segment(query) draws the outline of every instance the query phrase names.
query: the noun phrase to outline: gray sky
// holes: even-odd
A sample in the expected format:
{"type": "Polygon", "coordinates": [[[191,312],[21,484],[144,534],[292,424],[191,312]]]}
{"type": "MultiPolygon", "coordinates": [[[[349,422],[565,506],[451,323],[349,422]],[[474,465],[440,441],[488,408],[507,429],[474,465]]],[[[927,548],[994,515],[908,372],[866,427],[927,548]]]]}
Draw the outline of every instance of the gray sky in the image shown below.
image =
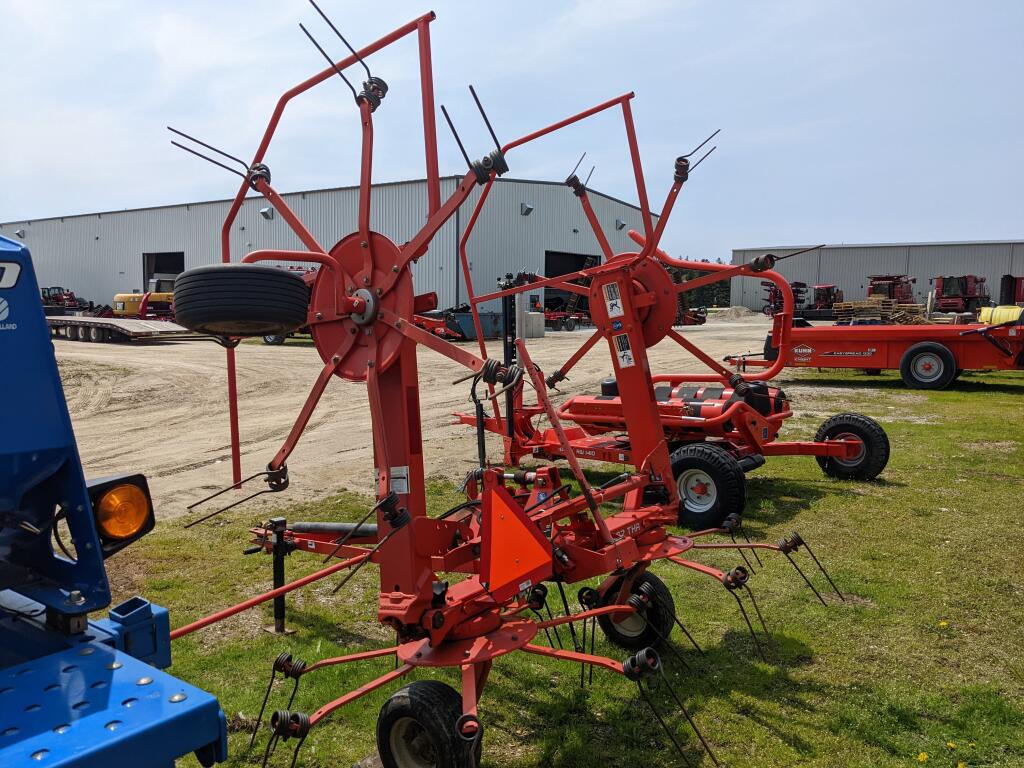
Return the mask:
{"type": "MultiPolygon", "coordinates": [[[[696,173],[679,200],[663,244],[674,254],[723,259],[733,247],[779,244],[1021,238],[1024,234],[1024,1],[799,0],[769,3],[716,0],[527,2],[505,4],[436,2],[432,34],[437,101],[447,104],[474,157],[490,148],[465,86],[474,83],[503,142],[620,93],[635,90],[633,107],[652,204],[658,209],[671,182],[673,159],[719,126],[718,150],[696,173]]],[[[280,93],[322,67],[322,60],[296,26],[302,20],[339,59],[343,50],[309,6],[301,0],[88,0],[0,0],[4,31],[0,89],[6,108],[0,118],[0,221],[229,197],[236,190],[236,178],[170,147],[164,125],[174,125],[246,159],[251,156],[280,93]]],[[[353,184],[358,172],[358,113],[339,79],[293,101],[267,157],[280,191],[353,184]]],[[[509,154],[512,177],[563,180],[583,150],[597,167],[591,187],[635,202],[621,119],[609,114],[509,154]]],[[[415,45],[411,37],[370,62],[392,88],[375,121],[375,178],[384,182],[423,175],[415,45]]],[[[322,0],[322,5],[354,45],[364,45],[432,7],[424,3],[322,0]]],[[[438,125],[442,173],[463,173],[464,165],[444,124],[438,125]]]]}

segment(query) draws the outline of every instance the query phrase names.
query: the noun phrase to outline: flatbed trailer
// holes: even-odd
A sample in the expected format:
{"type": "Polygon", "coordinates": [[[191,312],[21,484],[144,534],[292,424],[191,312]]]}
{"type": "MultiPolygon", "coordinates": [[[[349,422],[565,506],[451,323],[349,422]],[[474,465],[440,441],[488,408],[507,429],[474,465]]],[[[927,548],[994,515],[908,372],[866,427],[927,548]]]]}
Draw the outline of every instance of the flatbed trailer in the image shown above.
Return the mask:
{"type": "Polygon", "coordinates": [[[74,340],[98,343],[118,341],[135,341],[158,338],[165,339],[197,339],[202,337],[187,329],[170,321],[117,318],[103,318],[84,316],[47,316],[46,320],[52,335],[74,340]]]}
{"type": "Polygon", "coordinates": [[[774,365],[781,353],[784,367],[863,369],[875,373],[888,369],[899,370],[905,384],[913,389],[944,389],[965,370],[1024,370],[1024,326],[1019,319],[994,325],[975,324],[961,325],[892,325],[812,326],[791,328],[790,344],[780,349],[775,331],[767,337],[762,355],[736,355],[725,358],[740,370],[774,365]]]}

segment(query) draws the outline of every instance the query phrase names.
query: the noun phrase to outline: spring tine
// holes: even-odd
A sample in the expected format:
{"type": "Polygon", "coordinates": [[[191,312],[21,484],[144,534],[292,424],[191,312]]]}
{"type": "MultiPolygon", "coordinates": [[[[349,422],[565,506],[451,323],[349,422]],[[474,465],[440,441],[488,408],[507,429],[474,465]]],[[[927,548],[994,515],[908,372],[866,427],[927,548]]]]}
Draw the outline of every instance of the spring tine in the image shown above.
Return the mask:
{"type": "Polygon", "coordinates": [[[337,594],[340,590],[372,557],[372,555],[378,551],[398,529],[394,529],[382,538],[369,552],[368,556],[351,568],[344,578],[332,591],[332,595],[337,594]]]}
{"type": "MultiPolygon", "coordinates": [[[[737,546],[737,550],[738,550],[747,567],[752,574],[756,573],[747,556],[742,547],[737,546]]],[[[735,537],[734,533],[730,531],[730,537],[733,544],[738,544],[735,537]]]]}
{"type": "Polygon", "coordinates": [[[596,169],[596,164],[591,169],[583,183],[584,188],[586,188],[593,174],[596,169]]]}
{"type": "Polygon", "coordinates": [[[586,151],[584,151],[579,160],[572,170],[567,178],[571,178],[575,174],[583,160],[586,156],[586,151]]]}
{"type": "Polygon", "coordinates": [[[469,89],[490,134],[498,151],[501,152],[501,145],[493,129],[479,98],[473,86],[469,84],[469,89]]]}
{"type": "MultiPolygon", "coordinates": [[[[740,524],[739,530],[748,544],[752,543],[750,539],[746,532],[744,527],[740,524]]],[[[751,549],[751,553],[757,561],[759,566],[763,567],[763,563],[760,559],[756,549],[751,549]]]]}
{"type": "Polygon", "coordinates": [[[388,498],[388,496],[386,496],[377,502],[355,526],[352,530],[338,541],[335,548],[322,562],[326,563],[335,556],[340,549],[349,541],[358,529],[368,520],[371,515],[375,513],[388,498]]]}
{"type": "MultiPolygon", "coordinates": [[[[583,641],[582,653],[586,651],[588,619],[584,619],[582,627],[583,641]]],[[[582,689],[585,685],[586,668],[587,664],[585,663],[581,663],[580,670],[580,686],[582,689]]]]}
{"type": "Polygon", "coordinates": [[[670,641],[668,637],[663,634],[650,622],[647,623],[655,633],[663,642],[663,646],[669,648],[675,656],[688,670],[692,671],[691,667],[681,653],[670,641]]]}
{"type": "Polygon", "coordinates": [[[688,630],[678,617],[673,612],[672,617],[675,622],[686,636],[694,647],[702,656],[706,654],[704,652],[688,630]]]}
{"type": "MultiPolygon", "coordinates": [[[[595,654],[595,645],[597,625],[597,618],[594,616],[591,633],[590,652],[591,657],[595,654]]],[[[593,679],[594,665],[590,663],[589,668],[588,682],[591,686],[593,683],[593,679]]]]}
{"type": "MultiPolygon", "coordinates": [[[[569,622],[567,626],[568,626],[573,643],[574,650],[577,652],[583,652],[584,647],[580,646],[573,622],[569,622]]],[[[559,582],[557,582],[564,609],[565,616],[571,616],[566,595],[563,584],[560,580],[559,582]]]]}
{"type": "Polygon", "coordinates": [[[811,589],[822,604],[823,605],[827,605],[821,595],[788,552],[785,552],[784,554],[810,589],[811,589]]]}
{"type": "Polygon", "coordinates": [[[201,153],[197,151],[185,146],[178,142],[172,140],[171,144],[202,159],[203,159],[232,173],[244,179],[247,178],[247,174],[243,173],[201,153]]]}
{"type": "MultiPolygon", "coordinates": [[[[550,628],[553,630],[559,649],[564,649],[564,647],[559,634],[557,625],[554,625],[550,628]]],[[[545,598],[544,606],[547,611],[550,621],[554,618],[549,605],[545,598]]]]}
{"type": "Polygon", "coordinates": [[[190,510],[215,498],[233,489],[238,489],[243,485],[258,477],[269,474],[269,471],[261,471],[243,479],[236,484],[233,484],[218,491],[188,506],[187,509],[190,510]]]}
{"type": "Polygon", "coordinates": [[[247,163],[241,159],[200,140],[192,136],[170,126],[166,126],[168,130],[192,142],[210,150],[224,157],[232,160],[238,163],[242,166],[246,173],[250,170],[247,163]]]}
{"type": "Polygon", "coordinates": [[[276,668],[272,667],[272,673],[270,679],[259,713],[257,720],[253,728],[252,734],[248,748],[251,749],[254,745],[257,734],[270,696],[277,672],[276,668]]]}
{"type": "Polygon", "coordinates": [[[845,598],[827,571],[822,565],[807,542],[803,539],[803,546],[807,549],[808,553],[814,561],[817,566],[826,578],[840,599],[845,603],[845,598]]]}
{"type": "Polygon", "coordinates": [[[692,768],[693,764],[686,756],[680,744],[658,711],[648,694],[643,687],[642,681],[637,680],[637,686],[641,695],[651,710],[657,720],[676,748],[678,753],[686,765],[692,768]]]}
{"type": "Polygon", "coordinates": [[[263,757],[261,765],[261,768],[266,768],[269,757],[273,750],[276,746],[276,742],[278,738],[277,734],[275,732],[268,741],[263,757]]]}
{"type": "Polygon", "coordinates": [[[719,133],[722,129],[718,129],[709,136],[689,153],[682,156],[688,158],[695,154],[698,151],[719,133]]]}
{"type": "Polygon", "coordinates": [[[335,33],[337,36],[356,58],[363,67],[366,72],[368,78],[372,78],[371,72],[365,62],[359,54],[349,43],[336,27],[330,19],[321,9],[314,0],[309,0],[310,3],[322,18],[335,33]]]}
{"type": "Polygon", "coordinates": [[[717,146],[714,146],[709,150],[695,163],[689,168],[689,173],[691,173],[709,156],[717,149],[717,146]]]}
{"type": "MultiPolygon", "coordinates": [[[[445,118],[468,167],[472,170],[473,166],[450,117],[444,105],[441,105],[441,110],[445,118]]],[[[452,383],[458,383],[472,376],[467,376],[452,383]]],[[[475,373],[471,375],[476,375],[475,373]]]]}
{"type": "Polygon", "coordinates": [[[296,677],[294,686],[290,697],[287,706],[284,708],[290,710],[293,703],[295,699],[299,686],[301,679],[300,677],[296,677]]]}
{"type": "Polygon", "coordinates": [[[184,530],[199,524],[232,508],[248,501],[260,495],[271,492],[270,489],[263,489],[206,515],[183,526],[184,530]]]}
{"type": "Polygon", "coordinates": [[[770,634],[754,595],[748,584],[744,584],[743,586],[750,598],[765,634],[768,635],[770,634]]]}
{"type": "Polygon", "coordinates": [[[666,677],[663,669],[659,668],[664,683],[667,688],[705,749],[715,766],[720,766],[719,762],[712,750],[710,746],[675,690],[666,677]]]}
{"type": "Polygon", "coordinates": [[[306,736],[302,736],[298,741],[295,748],[290,766],[290,768],[295,768],[298,754],[300,750],[304,743],[306,736]]]}
{"type": "Polygon", "coordinates": [[[354,98],[358,101],[358,96],[357,91],[341,70],[330,56],[320,45],[302,23],[299,23],[300,28],[311,42],[317,49],[351,91],[354,98]]]}
{"type": "Polygon", "coordinates": [[[763,661],[767,662],[767,658],[759,640],[758,639],[750,621],[746,610],[738,594],[732,590],[728,592],[735,598],[743,618],[748,627],[749,632],[754,642],[763,661]]]}

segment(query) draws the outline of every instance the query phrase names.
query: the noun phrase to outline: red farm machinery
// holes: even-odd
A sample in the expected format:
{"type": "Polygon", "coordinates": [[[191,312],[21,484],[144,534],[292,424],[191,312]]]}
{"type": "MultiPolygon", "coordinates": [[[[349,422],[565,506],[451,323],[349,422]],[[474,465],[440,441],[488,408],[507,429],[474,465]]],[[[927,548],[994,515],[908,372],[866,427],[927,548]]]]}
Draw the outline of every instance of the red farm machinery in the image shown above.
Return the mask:
{"type": "Polygon", "coordinates": [[[869,283],[867,291],[868,298],[875,297],[892,300],[899,304],[909,304],[914,302],[913,289],[916,279],[905,275],[887,275],[869,275],[869,283]]]}
{"type": "MultiPolygon", "coordinates": [[[[646,349],[672,333],[677,292],[734,276],[771,275],[772,260],[763,258],[678,285],[669,277],[670,260],[656,249],[677,197],[699,161],[689,161],[707,142],[673,161],[671,185],[656,225],[651,213],[631,109],[633,94],[628,92],[511,141],[500,143],[472,87],[471,92],[496,148],[474,161],[462,150],[469,169],[446,201],[440,195],[429,28],[435,16],[429,12],[337,62],[306,32],[330,65],[282,95],[251,163],[198,142],[189,150],[236,172],[242,180],[222,228],[223,264],[185,271],[174,286],[178,320],[194,330],[219,336],[227,349],[233,481],[227,492],[253,480],[266,483],[255,495],[289,487],[288,460],[326,387],[334,378],[365,383],[373,426],[376,499],[360,521],[257,528],[255,547],[271,551],[277,539],[332,561],[331,566],[173,631],[175,639],[320,579],[346,572],[335,592],[369,563],[379,570],[378,620],[398,637],[396,645],[307,662],[283,652],[273,663],[272,674],[296,681],[289,704],[271,713],[263,764],[281,742],[294,741],[293,766],[305,740],[342,707],[421,668],[454,669],[461,692],[438,680],[417,680],[391,696],[377,721],[377,745],[385,768],[464,768],[478,765],[485,729],[477,706],[494,662],[515,651],[579,665],[581,682],[596,668],[633,680],[668,736],[688,763],[676,730],[667,724],[650,692],[655,681],[686,714],[709,760],[718,765],[710,744],[686,712],[655,648],[669,649],[685,664],[685,655],[666,640],[680,623],[671,593],[654,568],[679,568],[718,582],[736,603],[756,648],[767,658],[767,632],[749,584],[749,562],[724,571],[694,559],[704,551],[779,552],[794,564],[797,549],[815,555],[797,533],[774,544],[738,541],[739,516],[685,535],[673,531],[681,505],[658,399],[646,349]],[[602,247],[604,264],[476,296],[468,266],[467,243],[497,177],[508,171],[507,159],[519,147],[601,113],[622,118],[642,216],[644,243],[634,252],[614,253],[593,211],[585,186],[574,173],[567,180],[602,247]],[[620,411],[635,468],[597,486],[583,473],[542,374],[520,340],[514,362],[487,358],[477,305],[549,285],[588,297],[595,331],[578,356],[602,340],[609,350],[620,411]],[[337,77],[351,90],[362,133],[358,228],[330,246],[322,244],[277,194],[264,158],[286,107],[298,95],[337,77]],[[401,246],[375,230],[371,221],[373,134],[389,86],[369,70],[373,54],[409,36],[417,42],[428,196],[425,225],[401,246]],[[236,345],[240,338],[290,332],[306,324],[324,365],[289,434],[265,469],[242,478],[235,383],[236,345]],[[467,387],[477,415],[478,466],[464,479],[465,500],[437,517],[427,515],[418,378],[419,346],[451,359],[467,370],[457,384],[467,387]],[[478,191],[458,248],[479,342],[479,355],[421,329],[412,320],[424,301],[415,292],[411,269],[444,225],[478,191]],[[569,466],[526,470],[491,462],[484,439],[485,418],[520,420],[524,387],[533,387],[569,466]],[[230,264],[230,236],[244,199],[252,189],[266,198],[303,244],[302,250],[253,250],[238,263],[230,264]],[[298,683],[311,673],[324,678],[337,666],[377,658],[394,659],[393,668],[313,709],[299,709],[298,683]],[[302,278],[263,261],[319,264],[311,293],[302,278]],[[617,660],[594,652],[596,628],[627,654],[617,660]],[[555,590],[561,615],[550,615],[548,591],[555,590]],[[356,66],[366,73],[361,90],[349,80],[356,66]],[[565,586],[582,585],[571,608],[565,586]],[[571,648],[558,639],[558,627],[570,632],[571,648]],[[762,631],[756,633],[747,606],[753,606],[762,631]]],[[[762,385],[775,370],[746,377],[713,366],[702,388],[728,385],[736,396],[709,417],[679,414],[678,418],[773,432],[786,398],[762,385]],[[770,416],[748,404],[769,399],[770,416]]],[[[853,434],[839,434],[830,460],[855,461],[862,444],[853,434]]],[[[824,604],[813,582],[797,565],[796,570],[824,604]]],[[[791,306],[777,320],[785,334],[791,306]]],[[[726,449],[701,447],[716,458],[726,449]]],[[[683,348],[697,349],[680,335],[683,348]]]]}
{"type": "Polygon", "coordinates": [[[940,312],[975,313],[983,306],[989,305],[990,297],[985,278],[972,275],[942,276],[934,278],[935,302],[935,309],[940,312]]]}

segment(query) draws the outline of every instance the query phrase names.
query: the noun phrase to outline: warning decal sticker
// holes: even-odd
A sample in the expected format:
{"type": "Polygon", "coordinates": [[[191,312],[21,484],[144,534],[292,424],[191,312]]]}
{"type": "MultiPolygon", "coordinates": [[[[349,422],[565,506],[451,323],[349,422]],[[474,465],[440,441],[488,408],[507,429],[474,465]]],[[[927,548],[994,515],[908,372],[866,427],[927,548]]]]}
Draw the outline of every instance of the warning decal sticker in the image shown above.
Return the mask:
{"type": "Polygon", "coordinates": [[[620,368],[632,367],[635,363],[631,348],[630,342],[627,334],[622,334],[613,337],[615,348],[616,357],[620,368]]]}
{"type": "Polygon", "coordinates": [[[611,318],[623,316],[624,312],[621,299],[619,288],[617,283],[608,283],[602,287],[605,299],[607,315],[611,318]]]}

